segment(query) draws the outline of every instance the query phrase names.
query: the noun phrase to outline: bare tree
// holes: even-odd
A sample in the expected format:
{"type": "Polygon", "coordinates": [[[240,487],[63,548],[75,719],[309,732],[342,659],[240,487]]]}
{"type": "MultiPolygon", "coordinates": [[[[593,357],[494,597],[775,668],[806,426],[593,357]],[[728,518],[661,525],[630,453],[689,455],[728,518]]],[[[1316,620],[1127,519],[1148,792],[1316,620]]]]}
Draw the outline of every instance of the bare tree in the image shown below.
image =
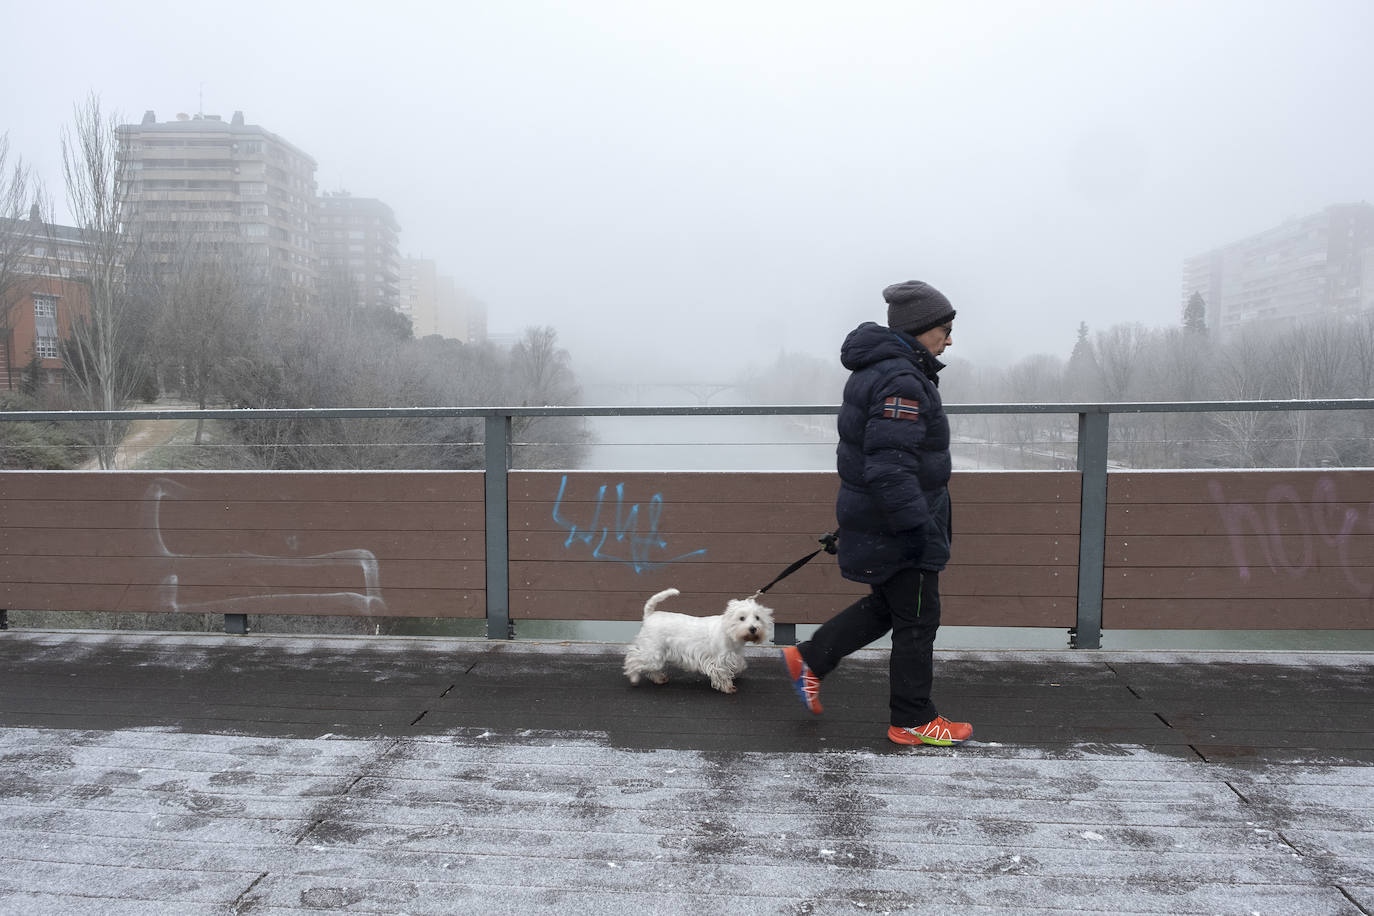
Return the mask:
{"type": "MultiPolygon", "coordinates": [[[[1374,311],[1366,311],[1363,315],[1349,322],[1346,329],[1351,350],[1346,369],[1346,391],[1353,397],[1367,397],[1374,389],[1374,311]]],[[[1358,418],[1356,439],[1357,445],[1352,450],[1349,463],[1367,465],[1374,461],[1374,411],[1361,411],[1358,418]]]]}
{"type": "MultiPolygon", "coordinates": [[[[1218,351],[1216,365],[1216,395],[1219,399],[1236,400],[1256,400],[1266,398],[1270,393],[1272,363],[1276,357],[1273,344],[1263,332],[1258,330],[1243,330],[1218,351]]],[[[1219,457],[1233,467],[1261,467],[1272,444],[1269,417],[1262,413],[1253,411],[1224,411],[1214,415],[1212,422],[1219,435],[1219,457]]]]}
{"type": "Polygon", "coordinates": [[[1110,402],[1125,401],[1132,391],[1134,381],[1141,368],[1140,358],[1147,342],[1149,332],[1140,324],[1118,324],[1096,334],[1094,349],[1101,372],[1104,400],[1110,402]]]}
{"type": "MultiPolygon", "coordinates": [[[[267,319],[253,346],[234,356],[226,366],[222,382],[236,403],[252,407],[325,407],[432,406],[440,401],[428,383],[424,369],[416,363],[415,344],[405,317],[387,308],[362,306],[345,319],[322,321],[317,314],[278,312],[267,319]]],[[[373,419],[308,419],[235,423],[235,430],[263,466],[290,468],[393,468],[437,466],[441,448],[417,420],[373,419]]]]}
{"type": "MultiPolygon", "coordinates": [[[[1295,399],[1334,397],[1338,394],[1337,388],[1346,360],[1354,349],[1347,339],[1347,330],[1339,326],[1315,325],[1289,342],[1285,349],[1287,358],[1275,361],[1275,381],[1279,395],[1295,399]]],[[[1313,443],[1321,439],[1320,432],[1331,428],[1330,417],[1319,416],[1316,411],[1295,411],[1287,416],[1294,467],[1301,467],[1310,463],[1314,457],[1313,443]]],[[[1326,449],[1328,461],[1333,457],[1333,450],[1326,449]]]]}
{"type": "MultiPolygon", "coordinates": [[[[266,285],[259,266],[245,257],[241,249],[206,239],[188,229],[171,243],[175,248],[157,265],[152,277],[160,302],[156,336],[163,387],[172,387],[204,409],[224,397],[225,366],[231,366],[249,339],[249,328],[264,307],[266,285]]],[[[202,444],[202,422],[197,422],[195,444],[202,444]]]]}
{"type": "MultiPolygon", "coordinates": [[[[1014,414],[998,418],[1002,436],[1018,447],[1018,467],[1025,468],[1057,467],[1063,457],[1066,426],[1062,417],[1039,414],[1014,414]]],[[[1049,355],[1038,354],[1024,358],[1005,371],[1002,382],[1005,392],[1000,399],[1015,403],[1053,402],[1062,400],[1066,381],[1066,367],[1063,360],[1049,355]]]]}
{"type": "MultiPolygon", "coordinates": [[[[235,404],[252,407],[485,406],[504,404],[552,405],[573,403],[578,390],[566,353],[558,349],[553,329],[531,332],[510,352],[492,345],[467,345],[437,337],[414,340],[405,318],[384,307],[360,307],[350,320],[319,322],[318,316],[278,312],[265,318],[251,346],[227,361],[224,383],[235,404]]],[[[481,467],[481,420],[312,419],[231,423],[255,463],[275,468],[481,467]]],[[[514,424],[522,466],[574,466],[587,433],[576,419],[538,418],[532,424],[522,418],[514,424]]]]}
{"type": "Polygon", "coordinates": [[[8,304],[8,294],[22,272],[22,264],[29,256],[32,243],[31,230],[25,223],[34,205],[40,202],[41,196],[37,183],[28,167],[17,156],[11,165],[8,133],[0,135],[0,303],[8,304]]]}
{"type": "MultiPolygon", "coordinates": [[[[78,388],[92,409],[115,410],[123,408],[150,375],[146,345],[150,330],[146,299],[136,294],[133,273],[138,267],[137,246],[130,224],[129,189],[122,162],[117,153],[117,118],[105,116],[98,97],[93,94],[75,107],[74,123],[62,136],[63,168],[68,204],[80,235],[80,269],[89,288],[89,314],[73,316],[72,337],[64,346],[64,359],[78,388]]],[[[97,424],[94,439],[100,467],[113,467],[118,431],[113,420],[97,424]]]]}
{"type": "MultiPolygon", "coordinates": [[[[557,347],[557,332],[552,326],[526,328],[522,339],[513,346],[510,356],[511,388],[508,394],[518,404],[524,406],[568,405],[577,403],[581,395],[567,350],[557,347]]],[[[522,452],[523,466],[537,467],[554,458],[564,457],[587,437],[581,424],[566,418],[548,417],[521,417],[512,422],[512,434],[518,440],[524,440],[528,447],[522,452]]]]}
{"type": "Polygon", "coordinates": [[[512,347],[511,356],[515,397],[520,404],[538,406],[569,403],[578,393],[571,370],[569,353],[557,346],[557,331],[551,326],[526,328],[520,341],[512,347]]]}
{"type": "Polygon", "coordinates": [[[1186,401],[1202,399],[1209,383],[1210,362],[1207,338],[1178,327],[1173,327],[1154,331],[1144,352],[1140,391],[1147,399],[1186,401]]]}
{"type": "MultiPolygon", "coordinates": [[[[21,158],[15,157],[12,163],[8,133],[0,135],[0,344],[9,345],[9,332],[13,327],[13,311],[18,305],[18,286],[21,279],[31,271],[35,256],[35,246],[43,240],[47,223],[41,218],[46,205],[41,185],[21,158]],[[36,224],[31,217],[35,213],[40,215],[36,224]]],[[[8,353],[7,365],[16,354],[8,353]]]]}
{"type": "MultiPolygon", "coordinates": [[[[1204,352],[1205,336],[1176,327],[1146,330],[1137,360],[1139,367],[1133,375],[1129,392],[1133,399],[1167,401],[1186,401],[1200,399],[1208,380],[1209,362],[1204,352]]],[[[1198,414],[1162,412],[1122,416],[1113,420],[1113,427],[1131,465],[1137,467],[1162,467],[1179,466],[1179,461],[1194,462],[1199,458],[1196,442],[1203,436],[1205,420],[1198,414]]]]}

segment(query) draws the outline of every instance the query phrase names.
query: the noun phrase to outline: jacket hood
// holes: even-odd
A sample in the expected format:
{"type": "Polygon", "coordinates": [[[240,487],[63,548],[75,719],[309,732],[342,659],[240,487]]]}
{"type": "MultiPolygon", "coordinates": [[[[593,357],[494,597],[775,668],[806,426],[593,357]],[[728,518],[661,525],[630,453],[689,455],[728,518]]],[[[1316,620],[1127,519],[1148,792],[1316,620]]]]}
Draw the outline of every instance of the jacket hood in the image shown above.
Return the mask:
{"type": "Polygon", "coordinates": [[[874,322],[865,322],[849,333],[841,347],[841,363],[847,370],[855,371],[892,358],[904,359],[919,367],[927,376],[933,378],[944,365],[910,336],[874,322]]]}

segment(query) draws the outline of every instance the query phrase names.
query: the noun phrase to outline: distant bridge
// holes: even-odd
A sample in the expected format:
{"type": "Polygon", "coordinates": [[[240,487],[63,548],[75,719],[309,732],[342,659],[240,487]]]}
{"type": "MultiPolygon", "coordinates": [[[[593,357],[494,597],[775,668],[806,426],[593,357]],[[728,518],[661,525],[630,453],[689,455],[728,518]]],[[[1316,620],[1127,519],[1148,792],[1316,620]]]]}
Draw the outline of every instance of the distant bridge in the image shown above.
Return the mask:
{"type": "Polygon", "coordinates": [[[691,404],[708,405],[715,396],[727,391],[744,391],[738,383],[689,381],[677,382],[654,381],[621,383],[601,382],[583,386],[584,399],[587,404],[599,406],[622,405],[650,406],[669,404],[671,395],[676,395],[675,400],[690,399],[691,404]]]}

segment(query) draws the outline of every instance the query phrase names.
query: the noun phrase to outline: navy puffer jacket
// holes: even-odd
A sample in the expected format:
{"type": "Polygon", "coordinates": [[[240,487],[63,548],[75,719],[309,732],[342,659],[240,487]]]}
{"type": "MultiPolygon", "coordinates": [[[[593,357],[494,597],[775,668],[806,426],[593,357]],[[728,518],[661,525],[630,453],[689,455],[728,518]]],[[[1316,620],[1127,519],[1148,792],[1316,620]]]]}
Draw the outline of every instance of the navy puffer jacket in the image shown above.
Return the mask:
{"type": "Polygon", "coordinates": [[[950,559],[950,510],[947,486],[951,471],[949,426],[938,390],[938,373],[944,365],[910,335],[867,321],[849,334],[841,349],[841,362],[850,371],[838,420],[837,468],[841,483],[837,498],[838,564],[846,579],[880,584],[905,567],[941,571],[950,559]]]}

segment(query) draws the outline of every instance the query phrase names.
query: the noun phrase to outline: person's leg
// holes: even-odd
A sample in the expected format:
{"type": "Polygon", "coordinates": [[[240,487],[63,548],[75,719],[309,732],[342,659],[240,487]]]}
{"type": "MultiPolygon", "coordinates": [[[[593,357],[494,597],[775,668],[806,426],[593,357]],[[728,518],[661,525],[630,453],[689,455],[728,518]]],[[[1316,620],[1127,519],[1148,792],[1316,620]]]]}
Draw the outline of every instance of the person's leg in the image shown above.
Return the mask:
{"type": "Polygon", "coordinates": [[[811,639],[796,646],[782,647],[781,656],[788,675],[802,702],[811,713],[820,714],[822,709],[819,697],[821,678],[832,671],[844,657],[884,635],[890,628],[890,616],[882,596],[875,587],[871,593],[840,612],[820,627],[811,639]]]}
{"type": "Polygon", "coordinates": [[[890,725],[907,728],[919,727],[934,719],[938,714],[931,698],[933,678],[933,646],[940,621],[940,604],[937,571],[905,570],[877,587],[890,611],[892,630],[892,650],[890,660],[890,725]]]}
{"type": "Polygon", "coordinates": [[[838,613],[819,628],[810,639],[797,646],[803,660],[816,676],[822,678],[832,671],[844,657],[882,637],[891,627],[891,616],[880,590],[881,586],[875,586],[872,592],[838,613]]]}

